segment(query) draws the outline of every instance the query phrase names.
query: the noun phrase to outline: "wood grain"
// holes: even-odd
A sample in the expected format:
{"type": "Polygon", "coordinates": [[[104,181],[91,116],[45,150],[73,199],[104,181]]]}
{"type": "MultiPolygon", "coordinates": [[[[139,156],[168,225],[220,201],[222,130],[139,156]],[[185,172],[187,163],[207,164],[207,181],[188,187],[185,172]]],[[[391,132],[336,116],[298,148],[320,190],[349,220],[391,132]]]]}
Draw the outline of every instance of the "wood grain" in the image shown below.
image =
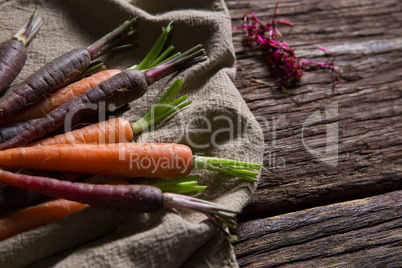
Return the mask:
{"type": "MultiPolygon", "coordinates": [[[[293,27],[279,26],[284,38],[295,50],[297,56],[318,61],[332,60],[315,47],[322,46],[336,54],[335,62],[343,71],[340,83],[333,91],[334,72],[318,69],[307,70],[298,84],[287,87],[287,95],[274,84],[277,78],[265,59],[266,53],[255,45],[251,46],[243,42],[243,30],[233,30],[233,39],[237,60],[237,72],[235,84],[263,129],[265,140],[264,170],[256,192],[239,217],[239,221],[250,227],[251,233],[240,232],[240,242],[235,245],[240,264],[261,267],[262,260],[271,262],[272,266],[288,265],[292,262],[279,261],[283,250],[296,250],[296,247],[289,247],[283,242],[283,249],[271,250],[267,244],[261,245],[260,253],[244,250],[248,244],[242,244],[248,239],[251,246],[259,237],[253,234],[251,227],[261,219],[272,216],[278,217],[287,212],[301,211],[308,218],[309,209],[345,201],[385,194],[402,188],[402,3],[396,0],[332,1],[305,0],[299,1],[283,0],[278,4],[277,19],[285,19],[293,23],[293,27]],[[338,150],[331,162],[325,162],[323,156],[335,143],[338,150]],[[334,141],[327,145],[327,139],[334,141]],[[265,256],[262,251],[269,252],[265,256]]],[[[276,1],[264,0],[256,1],[226,0],[234,26],[241,26],[244,10],[253,10],[263,22],[271,22],[276,1]]],[[[331,237],[345,262],[364,264],[363,259],[345,251],[341,254],[341,248],[348,248],[350,237],[336,235],[339,231],[335,225],[331,237]]],[[[384,247],[375,247],[370,251],[365,251],[368,266],[377,266],[369,258],[393,261],[393,246],[384,242],[384,247]]],[[[326,262],[320,262],[318,257],[312,257],[313,262],[298,260],[300,266],[322,266],[326,262]]],[[[323,260],[340,266],[338,258],[328,256],[323,260]]],[[[290,226],[296,223],[284,218],[290,226]]],[[[379,235],[387,233],[378,229],[379,235]]],[[[309,245],[314,248],[315,239],[309,245]]],[[[377,229],[372,229],[373,238],[377,229]]],[[[324,244],[316,244],[319,249],[324,244]]],[[[324,243],[331,240],[324,240],[319,243],[324,243]]]]}
{"type": "Polygon", "coordinates": [[[350,267],[356,265],[355,267],[395,267],[402,262],[402,234],[401,230],[402,222],[402,190],[382,195],[300,211],[240,224],[238,232],[241,239],[235,248],[240,266],[259,267],[295,266],[300,267],[350,267]]]}

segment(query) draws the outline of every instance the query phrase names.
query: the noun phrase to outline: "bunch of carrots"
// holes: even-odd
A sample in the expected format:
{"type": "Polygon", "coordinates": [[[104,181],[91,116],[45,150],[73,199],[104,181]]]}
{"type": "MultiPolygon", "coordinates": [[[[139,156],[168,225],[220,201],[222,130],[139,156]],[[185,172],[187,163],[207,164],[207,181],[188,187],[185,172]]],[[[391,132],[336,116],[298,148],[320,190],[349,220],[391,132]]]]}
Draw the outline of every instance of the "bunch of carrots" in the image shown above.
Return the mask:
{"type": "MultiPolygon", "coordinates": [[[[197,178],[190,174],[193,169],[205,169],[230,175],[250,181],[256,181],[260,164],[218,158],[193,155],[191,148],[180,144],[134,143],[135,136],[149,127],[191,104],[186,95],[175,98],[185,81],[176,80],[150,110],[139,120],[133,123],[119,117],[55,135],[53,131],[58,131],[68,122],[79,124],[98,114],[101,108],[112,106],[119,108],[142,96],[154,82],[172,73],[207,59],[203,45],[197,45],[183,53],[171,54],[174,48],[165,44],[169,33],[172,29],[172,22],[162,29],[162,33],[145,58],[138,64],[123,70],[104,70],[79,80],[81,76],[91,68],[91,62],[105,53],[118,48],[118,43],[133,34],[135,18],[125,22],[114,30],[87,47],[67,52],[43,66],[23,81],[9,87],[23,66],[22,57],[3,52],[12,45],[0,45],[0,55],[10,55],[1,59],[0,65],[11,68],[0,68],[0,83],[5,92],[0,99],[0,131],[3,141],[0,145],[0,181],[8,185],[0,189],[0,208],[7,207],[13,209],[0,212],[10,214],[0,219],[0,240],[67,216],[90,205],[110,209],[150,212],[161,209],[182,209],[203,213],[226,234],[230,236],[225,227],[234,227],[236,210],[185,195],[195,191],[205,191],[206,187],[197,185],[197,178]],[[120,181],[106,184],[91,184],[83,182],[84,177],[73,176],[77,181],[60,180],[41,175],[46,171],[82,174],[103,174],[115,176],[169,179],[152,185],[135,185],[120,181]],[[25,210],[21,204],[16,207],[1,204],[12,202],[13,197],[1,196],[6,187],[25,189],[26,196],[33,195],[31,191],[58,199],[53,200],[34,206],[26,198],[25,210]]],[[[17,54],[26,54],[25,45],[31,41],[38,31],[42,23],[35,10],[31,18],[13,39],[12,43],[19,42],[17,54]]]]}

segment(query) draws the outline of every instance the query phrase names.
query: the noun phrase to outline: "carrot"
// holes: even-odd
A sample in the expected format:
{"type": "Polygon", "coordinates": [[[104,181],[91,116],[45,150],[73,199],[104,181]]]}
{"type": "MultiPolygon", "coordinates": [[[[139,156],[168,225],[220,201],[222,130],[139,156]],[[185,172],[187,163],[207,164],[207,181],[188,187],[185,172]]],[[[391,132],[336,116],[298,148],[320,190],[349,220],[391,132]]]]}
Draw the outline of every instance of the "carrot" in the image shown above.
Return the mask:
{"type": "MultiPolygon", "coordinates": [[[[173,112],[182,108],[191,103],[190,101],[180,104],[183,101],[187,99],[186,95],[173,101],[171,100],[175,97],[184,80],[177,80],[165,93],[161,98],[150,110],[144,117],[132,124],[124,118],[115,118],[96,124],[52,137],[47,138],[27,145],[32,146],[42,146],[51,144],[84,143],[107,143],[131,141],[133,136],[153,124],[165,118],[173,112]],[[125,134],[121,135],[123,129],[125,134]]],[[[18,208],[23,206],[35,204],[43,202],[44,198],[41,194],[24,190],[10,186],[0,188],[0,214],[10,210],[18,208]]],[[[77,174],[71,178],[71,174],[60,173],[60,175],[69,175],[68,177],[62,176],[61,179],[66,179],[70,181],[77,181],[77,174]]],[[[181,187],[177,193],[184,193],[193,188],[185,188],[181,187]]],[[[56,174],[52,174],[54,177],[56,174]]]]}
{"type": "MultiPolygon", "coordinates": [[[[34,192],[24,189],[15,187],[8,185],[0,187],[0,215],[4,215],[5,213],[25,207],[39,204],[49,199],[49,197],[38,192],[34,192]]],[[[151,184],[161,189],[162,191],[167,192],[184,194],[188,193],[204,191],[206,190],[206,186],[201,186],[197,185],[198,176],[187,176],[187,177],[175,179],[167,180],[151,184]]],[[[32,170],[24,170],[23,173],[19,171],[18,173],[33,176],[55,177],[59,180],[64,180],[72,182],[82,182],[86,177],[81,174],[71,173],[62,173],[32,170]]]]}
{"type": "MultiPolygon", "coordinates": [[[[14,210],[29,206],[38,204],[45,201],[50,198],[37,192],[34,192],[19,188],[7,185],[2,186],[4,187],[0,187],[0,215],[3,215],[8,212],[14,210]]],[[[59,180],[75,181],[83,181],[87,176],[81,175],[83,174],[69,173],[53,172],[34,170],[22,170],[17,172],[19,173],[29,175],[51,177],[55,178],[59,180]]]]}
{"type": "Polygon", "coordinates": [[[79,75],[89,66],[90,62],[114,47],[118,41],[132,34],[132,29],[135,19],[133,19],[124,23],[111,32],[89,46],[87,48],[75,49],[62,55],[51,61],[35,72],[22,82],[12,87],[0,100],[0,119],[7,118],[27,106],[37,102],[43,96],[60,88],[72,81],[79,75]]]}
{"type": "Polygon", "coordinates": [[[0,142],[3,142],[13,138],[14,137],[23,131],[31,125],[36,121],[40,120],[38,119],[31,119],[31,120],[18,123],[12,124],[9,125],[4,127],[0,127],[0,142]]]}
{"type": "Polygon", "coordinates": [[[234,216],[228,215],[221,212],[234,213],[238,213],[238,211],[214,203],[191,197],[179,194],[171,193],[163,193],[158,187],[147,185],[97,185],[82,183],[75,183],[57,180],[45,177],[28,176],[0,170],[0,181],[8,184],[55,197],[62,198],[94,206],[108,209],[125,210],[130,210],[134,212],[151,212],[159,210],[163,208],[170,209],[181,209],[198,212],[207,215],[212,222],[224,232],[229,235],[224,229],[224,226],[234,227],[235,223],[234,216]]]}
{"type": "MultiPolygon", "coordinates": [[[[8,125],[6,126],[0,127],[0,143],[4,142],[11,139],[15,137],[28,128],[36,122],[37,122],[41,119],[39,118],[34,118],[36,119],[31,119],[27,121],[22,122],[8,125]]],[[[97,116],[93,114],[84,118],[81,122],[77,121],[77,122],[73,121],[71,122],[71,126],[68,127],[71,129],[78,129],[88,125],[88,124],[92,124],[99,121],[98,116],[97,116]]],[[[49,135],[53,135],[60,134],[60,132],[65,131],[61,129],[57,129],[56,131],[53,131],[49,133],[49,135]]]]}
{"type": "MultiPolygon", "coordinates": [[[[4,125],[11,124],[11,125],[0,127],[0,141],[3,142],[11,139],[36,122],[41,117],[65,103],[83,94],[87,91],[121,71],[116,69],[111,70],[106,70],[95,74],[90,77],[80,80],[54,92],[35,104],[24,109],[12,116],[2,120],[0,120],[0,125],[4,125]]],[[[167,36],[171,29],[170,24],[165,29],[164,27],[162,34],[147,55],[141,62],[141,63],[132,67],[133,69],[142,70],[146,70],[157,66],[170,59],[167,57],[174,47],[170,46],[161,53],[161,51],[166,41],[167,36]]],[[[86,69],[84,73],[90,73],[94,69],[98,69],[103,67],[103,64],[93,63],[94,66],[86,69]]],[[[143,130],[145,127],[140,126],[141,129],[136,132],[136,134],[143,130]]],[[[179,53],[175,53],[172,57],[179,55],[179,53]]],[[[140,123],[146,123],[144,118],[140,123]]],[[[139,124],[135,124],[135,127],[138,128],[139,124]]],[[[153,125],[152,121],[149,125],[153,125]]],[[[167,117],[168,113],[164,116],[167,117]]],[[[162,118],[157,121],[163,120],[162,118]]],[[[189,104],[183,104],[185,106],[189,104]]]]}
{"type": "MultiPolygon", "coordinates": [[[[13,214],[0,218],[0,241],[20,233],[49,224],[55,221],[68,216],[89,206],[78,202],[64,199],[55,199],[57,200],[48,201],[44,203],[18,211],[13,214]]],[[[205,191],[206,186],[195,186],[198,182],[193,179],[198,179],[197,175],[178,180],[172,180],[167,183],[166,182],[151,184],[164,192],[179,193],[190,193],[196,191],[205,191]]],[[[130,183],[124,180],[114,180],[106,183],[108,185],[130,185],[130,183]]],[[[24,189],[14,187],[14,188],[24,190],[24,189]]]]}
{"type": "MultiPolygon", "coordinates": [[[[2,120],[0,120],[0,125],[2,126],[26,121],[31,119],[43,117],[48,113],[65,103],[83,94],[87,91],[116,74],[122,72],[117,69],[109,69],[111,70],[106,70],[96,73],[89,77],[84,78],[78,81],[56,91],[46,96],[36,103],[20,111],[12,116],[2,120]]],[[[167,27],[163,28],[163,32],[147,55],[138,65],[134,65],[132,69],[142,70],[144,71],[157,66],[170,58],[166,58],[174,48],[173,46],[169,46],[166,50],[162,52],[162,49],[165,44],[168,35],[171,30],[171,23],[167,27]]],[[[15,136],[8,135],[10,138],[15,136]]],[[[94,66],[95,70],[98,66],[94,66]]]]}
{"type": "Polygon", "coordinates": [[[57,199],[32,207],[28,208],[16,213],[0,219],[0,241],[10,237],[17,234],[45,225],[70,215],[78,211],[83,209],[89,205],[63,199],[57,199]]]}
{"type": "Polygon", "coordinates": [[[197,45],[183,54],[179,55],[144,73],[131,67],[128,69],[117,74],[81,95],[55,109],[15,137],[0,145],[0,150],[2,150],[25,145],[30,142],[42,137],[48,133],[57,129],[65,124],[65,119],[74,117],[74,120],[78,121],[91,114],[98,112],[100,102],[104,103],[106,107],[114,106],[115,107],[120,107],[142,96],[155,81],[175,71],[188,65],[205,59],[205,52],[201,45],[197,45]]]}
{"type": "Polygon", "coordinates": [[[27,51],[26,47],[30,42],[36,35],[42,25],[42,19],[37,16],[36,8],[31,17],[19,30],[12,38],[0,44],[0,93],[3,93],[19,74],[25,64],[27,57],[27,51]]]}
{"type": "Polygon", "coordinates": [[[47,96],[36,103],[18,112],[12,116],[7,118],[0,121],[0,125],[4,126],[5,125],[23,122],[28,120],[42,117],[48,113],[61,105],[78,96],[82,94],[89,89],[108,79],[114,75],[120,72],[120,70],[114,69],[109,69],[96,73],[91,76],[82,79],[78,81],[68,85],[47,96]]]}
{"type": "MultiPolygon", "coordinates": [[[[31,207],[18,211],[13,214],[0,218],[0,241],[20,233],[49,224],[55,221],[68,216],[89,206],[88,205],[77,202],[64,199],[56,199],[31,207]]],[[[121,184],[125,185],[129,184],[127,181],[121,180],[107,182],[113,185],[121,184]]],[[[22,189],[20,188],[13,187],[17,189],[22,189]]]]}
{"type": "Polygon", "coordinates": [[[29,147],[21,147],[0,151],[0,167],[9,170],[23,168],[43,170],[49,170],[80,173],[87,174],[102,174],[118,176],[158,178],[165,179],[188,176],[192,169],[207,169],[227,174],[251,181],[256,181],[257,173],[249,169],[260,169],[259,164],[209,157],[193,156],[190,148],[184,145],[167,143],[163,144],[159,143],[120,143],[116,144],[73,144],[53,145],[29,147]]]}
{"type": "MultiPolygon", "coordinates": [[[[53,144],[84,143],[107,143],[131,141],[135,135],[147,128],[151,125],[163,119],[172,113],[190,104],[192,101],[181,103],[188,98],[186,95],[179,98],[173,101],[172,100],[176,95],[183,83],[183,80],[176,80],[155,105],[151,108],[149,112],[139,120],[131,124],[125,118],[115,118],[66,133],[43,139],[39,141],[27,145],[30,146],[41,146],[53,144]]],[[[35,204],[43,200],[43,195],[9,186],[0,189],[0,214],[5,211],[18,208],[25,205],[35,204]]],[[[75,182],[78,176],[73,176],[75,182]]],[[[70,176],[66,179],[71,181],[70,176]]],[[[4,134],[0,128],[0,133],[4,134]]],[[[66,175],[64,172],[60,174],[66,175]]],[[[65,180],[64,176],[61,177],[65,180]]]]}
{"type": "MultiPolygon", "coordinates": [[[[133,137],[154,124],[164,119],[176,111],[192,103],[191,101],[183,102],[187,99],[187,95],[185,95],[173,101],[172,101],[181,87],[184,81],[182,80],[176,80],[155,105],[151,108],[149,112],[136,122],[132,123],[123,118],[114,118],[95,124],[90,125],[73,131],[46,138],[40,140],[29,144],[26,146],[41,146],[59,144],[80,144],[84,143],[89,144],[95,144],[129,142],[133,140],[133,137]]],[[[0,131],[0,137],[2,132],[0,131]]]]}

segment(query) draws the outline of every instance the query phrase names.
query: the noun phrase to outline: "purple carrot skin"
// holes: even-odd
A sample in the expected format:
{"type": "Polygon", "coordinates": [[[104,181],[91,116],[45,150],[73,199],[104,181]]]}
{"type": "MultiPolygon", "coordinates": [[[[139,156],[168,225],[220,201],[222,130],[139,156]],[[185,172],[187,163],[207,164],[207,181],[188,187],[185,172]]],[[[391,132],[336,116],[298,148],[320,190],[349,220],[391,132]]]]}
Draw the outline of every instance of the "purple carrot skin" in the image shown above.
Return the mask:
{"type": "MultiPolygon", "coordinates": [[[[14,187],[9,185],[4,185],[6,186],[0,187],[0,215],[7,213],[12,210],[19,209],[26,206],[35,205],[49,199],[49,196],[48,196],[21,188],[14,187]]],[[[56,178],[59,180],[64,180],[77,182],[78,181],[83,181],[87,176],[82,174],[53,172],[33,170],[24,170],[24,174],[27,175],[44,176],[56,178]]]]}
{"type": "Polygon", "coordinates": [[[27,79],[20,83],[11,87],[9,91],[0,99],[0,120],[10,116],[29,105],[35,103],[45,95],[50,93],[60,88],[74,80],[78,76],[90,65],[90,62],[114,47],[117,41],[119,41],[133,33],[132,27],[136,19],[133,19],[124,23],[113,31],[86,48],[75,49],[64,54],[49,62],[31,75],[27,79]]]}
{"type": "Polygon", "coordinates": [[[148,212],[155,211],[161,208],[162,198],[162,191],[156,187],[145,185],[109,185],[101,184],[99,185],[83,183],[63,181],[46,177],[32,176],[20,174],[15,174],[11,172],[0,170],[0,175],[7,184],[32,191],[39,192],[46,195],[54,197],[58,197],[91,205],[104,208],[120,210],[132,210],[138,212],[148,212]]]}
{"type": "Polygon", "coordinates": [[[75,182],[61,181],[46,177],[31,176],[19,174],[15,174],[11,172],[0,170],[0,181],[13,186],[39,192],[51,196],[66,199],[90,205],[108,209],[123,210],[128,210],[136,212],[151,212],[159,210],[163,208],[170,209],[181,209],[203,213],[220,229],[229,237],[231,237],[229,233],[224,229],[226,225],[234,229],[236,223],[234,217],[221,212],[232,213],[236,214],[240,211],[225,207],[218,204],[187,196],[179,194],[164,193],[158,188],[154,186],[144,185],[97,185],[75,182]]]}
{"type": "Polygon", "coordinates": [[[74,114],[74,122],[98,112],[99,103],[104,102],[104,107],[108,107],[112,105],[116,107],[120,107],[142,96],[147,90],[149,86],[159,79],[189,64],[201,61],[206,59],[205,52],[201,45],[197,45],[183,54],[179,55],[164,63],[144,73],[138,70],[130,68],[117,74],[81,95],[70,101],[58,107],[23,131],[17,136],[1,144],[0,145],[0,150],[3,150],[25,145],[30,142],[42,137],[64,125],[66,119],[70,119],[74,114]]]}
{"type": "Polygon", "coordinates": [[[33,119],[19,123],[9,125],[4,127],[0,127],[0,143],[8,140],[14,137],[20,133],[25,129],[34,123],[34,122],[40,120],[38,119],[33,119]]]}
{"type": "Polygon", "coordinates": [[[35,205],[45,201],[50,198],[45,195],[40,194],[36,192],[29,191],[24,189],[11,186],[7,185],[0,188],[0,216],[5,214],[11,211],[17,209],[24,207],[28,205],[35,205]]]}
{"type": "MultiPolygon", "coordinates": [[[[35,123],[41,120],[40,118],[36,118],[34,119],[33,119],[22,122],[0,127],[0,143],[2,143],[11,139],[17,136],[18,135],[23,131],[35,123]]],[[[83,119],[79,122],[72,121],[71,124],[71,130],[77,129],[87,125],[87,124],[91,124],[97,122],[97,117],[93,115],[89,115],[83,119]]],[[[48,133],[49,135],[58,134],[64,130],[60,129],[57,129],[56,131],[52,131],[48,133]]]]}
{"type": "Polygon", "coordinates": [[[37,16],[36,8],[31,17],[11,39],[4,42],[0,45],[0,93],[3,93],[19,74],[25,64],[27,57],[27,51],[26,47],[30,42],[36,35],[42,25],[42,19],[37,16]]]}

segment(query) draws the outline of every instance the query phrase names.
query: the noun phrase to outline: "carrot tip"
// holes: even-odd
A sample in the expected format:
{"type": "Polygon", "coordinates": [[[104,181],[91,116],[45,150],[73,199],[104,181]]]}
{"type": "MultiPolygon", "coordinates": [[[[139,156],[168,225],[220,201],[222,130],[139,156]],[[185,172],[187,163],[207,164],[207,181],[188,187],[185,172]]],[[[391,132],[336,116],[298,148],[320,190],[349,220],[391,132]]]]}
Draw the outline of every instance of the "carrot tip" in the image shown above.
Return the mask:
{"type": "Polygon", "coordinates": [[[37,16],[37,12],[36,8],[33,12],[32,16],[30,18],[19,30],[13,37],[15,39],[23,43],[24,45],[25,46],[29,44],[30,42],[36,35],[40,29],[43,23],[42,18],[37,16]]]}

